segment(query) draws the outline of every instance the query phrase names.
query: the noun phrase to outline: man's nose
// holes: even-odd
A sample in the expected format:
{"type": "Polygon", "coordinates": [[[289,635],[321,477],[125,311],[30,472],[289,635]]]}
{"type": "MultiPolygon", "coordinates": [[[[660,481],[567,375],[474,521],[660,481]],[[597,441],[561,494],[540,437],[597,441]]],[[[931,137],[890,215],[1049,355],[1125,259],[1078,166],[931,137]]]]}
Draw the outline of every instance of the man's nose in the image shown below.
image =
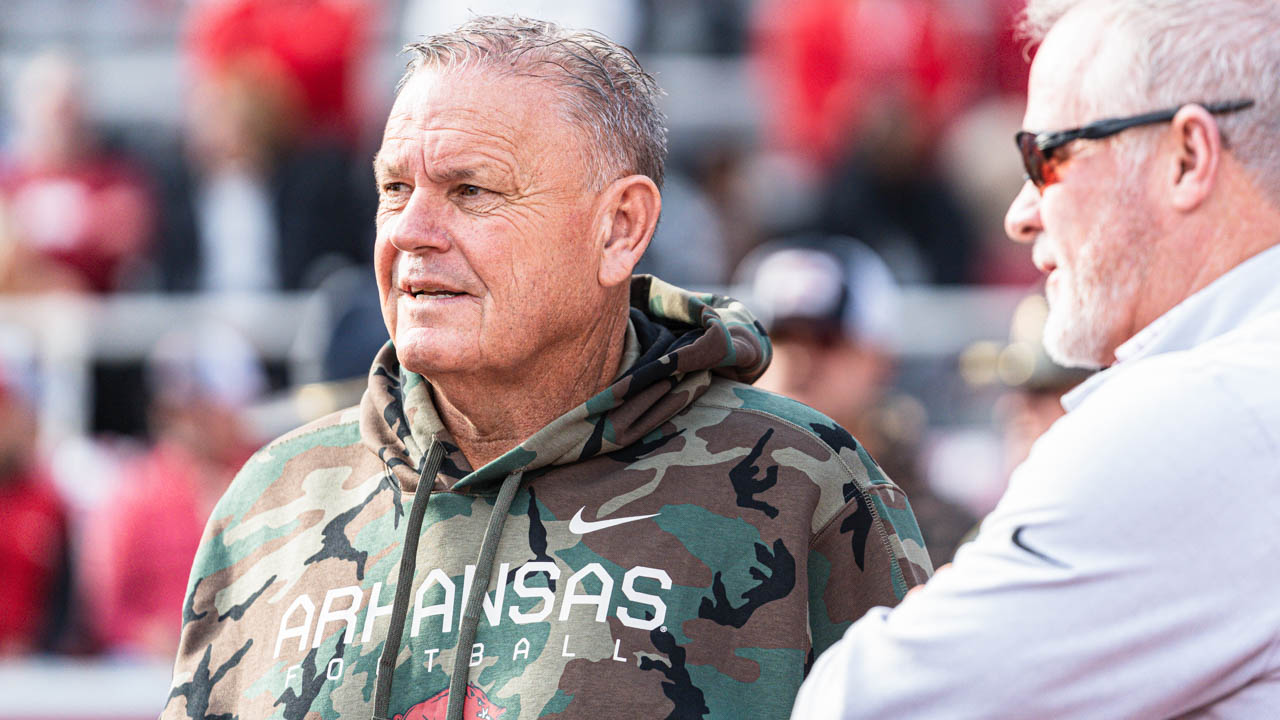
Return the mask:
{"type": "Polygon", "coordinates": [[[393,246],[404,252],[443,251],[449,249],[451,243],[445,220],[449,209],[446,198],[433,197],[429,188],[419,187],[412,192],[408,201],[392,222],[387,238],[393,246]]]}
{"type": "Polygon", "coordinates": [[[1034,241],[1035,237],[1044,231],[1039,213],[1039,206],[1041,197],[1036,187],[1031,181],[1027,180],[1012,202],[1005,216],[1005,231],[1009,238],[1016,242],[1029,243],[1034,241]]]}

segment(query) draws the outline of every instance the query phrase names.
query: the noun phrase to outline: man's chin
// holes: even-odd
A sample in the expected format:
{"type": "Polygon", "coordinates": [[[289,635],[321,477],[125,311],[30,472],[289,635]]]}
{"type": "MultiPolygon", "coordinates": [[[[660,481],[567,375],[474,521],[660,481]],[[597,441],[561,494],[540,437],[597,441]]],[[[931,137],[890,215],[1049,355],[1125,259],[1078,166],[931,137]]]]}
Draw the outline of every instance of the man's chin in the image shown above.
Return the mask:
{"type": "Polygon", "coordinates": [[[1105,357],[1108,353],[1099,346],[1105,344],[1099,342],[1085,329],[1056,317],[1051,309],[1043,334],[1042,341],[1045,352],[1053,362],[1063,367],[1093,370],[1099,369],[1109,364],[1109,358],[1105,357]]]}
{"type": "Polygon", "coordinates": [[[1093,343],[1078,341],[1072,342],[1063,336],[1053,336],[1046,330],[1044,334],[1044,354],[1048,355],[1048,359],[1066,368],[1078,368],[1084,370],[1095,370],[1103,368],[1108,364],[1106,360],[1101,358],[1102,352],[1094,350],[1090,347],[1093,343]]]}
{"type": "Polygon", "coordinates": [[[403,345],[397,344],[396,349],[397,358],[401,367],[406,370],[420,375],[427,376],[446,374],[457,371],[460,363],[453,353],[438,348],[410,342],[403,345]]]}

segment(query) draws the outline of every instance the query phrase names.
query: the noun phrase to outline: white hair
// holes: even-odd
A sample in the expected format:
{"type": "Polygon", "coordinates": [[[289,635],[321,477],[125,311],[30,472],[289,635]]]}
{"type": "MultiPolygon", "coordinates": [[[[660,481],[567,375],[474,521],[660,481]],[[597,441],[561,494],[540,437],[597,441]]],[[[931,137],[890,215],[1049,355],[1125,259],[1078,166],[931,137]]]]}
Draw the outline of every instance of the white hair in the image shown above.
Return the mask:
{"type": "Polygon", "coordinates": [[[594,31],[565,29],[551,22],[514,16],[478,16],[451,32],[428,37],[404,47],[411,57],[397,92],[420,67],[450,69],[482,66],[485,70],[521,74],[548,79],[556,85],[570,120],[579,124],[589,136],[583,141],[585,160],[597,186],[603,186],[623,172],[648,175],[660,188],[663,182],[667,135],[664,117],[657,103],[662,91],[629,50],[594,31]]]}
{"type": "MultiPolygon", "coordinates": [[[[1020,30],[1029,41],[1037,44],[1062,17],[1075,8],[1086,6],[1096,14],[1104,44],[1112,43],[1128,57],[1123,67],[1094,62],[1082,78],[1080,102],[1094,119],[1163,109],[1189,103],[1209,103],[1251,98],[1255,105],[1243,111],[1214,116],[1233,156],[1251,173],[1260,191],[1280,205],[1280,2],[1269,0],[1029,0],[1020,30]]],[[[1117,142],[1135,145],[1142,134],[1119,135],[1117,142]]]]}

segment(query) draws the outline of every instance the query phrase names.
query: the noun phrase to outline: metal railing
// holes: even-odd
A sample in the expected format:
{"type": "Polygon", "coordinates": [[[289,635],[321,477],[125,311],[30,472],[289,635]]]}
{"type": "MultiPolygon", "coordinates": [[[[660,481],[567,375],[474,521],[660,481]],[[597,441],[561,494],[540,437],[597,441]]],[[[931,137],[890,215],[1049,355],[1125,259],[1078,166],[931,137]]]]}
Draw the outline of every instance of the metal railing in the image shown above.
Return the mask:
{"type": "MultiPolygon", "coordinates": [[[[285,362],[292,383],[310,382],[319,379],[319,358],[330,331],[325,297],[317,292],[234,296],[129,294],[104,297],[54,296],[0,297],[0,324],[19,329],[29,336],[40,381],[39,414],[45,434],[56,437],[87,434],[93,393],[93,364],[97,361],[142,361],[161,337],[172,330],[214,320],[240,330],[267,361],[285,362]]],[[[960,287],[946,288],[921,286],[903,289],[899,354],[908,357],[937,357],[957,353],[974,340],[1006,338],[1013,308],[1026,291],[1015,288],[960,287]]]]}

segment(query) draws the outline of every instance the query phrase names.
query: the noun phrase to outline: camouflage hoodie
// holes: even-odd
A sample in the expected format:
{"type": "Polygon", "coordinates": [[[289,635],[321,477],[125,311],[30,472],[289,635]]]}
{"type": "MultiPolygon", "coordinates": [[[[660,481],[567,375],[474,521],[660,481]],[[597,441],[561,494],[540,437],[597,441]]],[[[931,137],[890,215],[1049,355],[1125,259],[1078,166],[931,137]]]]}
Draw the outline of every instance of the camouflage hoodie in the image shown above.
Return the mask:
{"type": "Polygon", "coordinates": [[[769,344],[749,313],[735,300],[687,293],[643,275],[634,280],[623,374],[609,387],[484,467],[471,469],[436,415],[426,380],[401,368],[390,344],[376,358],[362,403],[288,434],[255,454],[214,510],[195,562],[184,607],[181,643],[164,718],[391,718],[411,720],[443,719],[451,696],[453,718],[786,718],[808,664],[870,606],[893,603],[929,574],[929,560],[905,497],[847,432],[806,406],[748,387],[768,363],[769,344]]]}

